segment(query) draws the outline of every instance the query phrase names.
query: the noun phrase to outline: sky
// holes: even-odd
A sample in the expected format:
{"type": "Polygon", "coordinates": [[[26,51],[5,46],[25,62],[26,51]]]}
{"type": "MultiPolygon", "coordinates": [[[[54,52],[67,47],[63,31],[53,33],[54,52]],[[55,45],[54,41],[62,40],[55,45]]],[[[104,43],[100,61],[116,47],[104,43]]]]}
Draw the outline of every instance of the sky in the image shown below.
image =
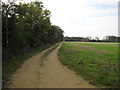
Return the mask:
{"type": "MultiPolygon", "coordinates": [[[[64,31],[64,36],[70,36],[83,37],[92,36],[92,38],[98,37],[101,39],[106,36],[109,35],[113,35],[118,36],[118,1],[120,0],[39,0],[42,1],[45,7],[46,8],[51,11],[52,16],[51,17],[51,23],[54,25],[60,26],[64,31]]],[[[36,0],[21,0],[27,2],[35,1],[36,0]]]]}

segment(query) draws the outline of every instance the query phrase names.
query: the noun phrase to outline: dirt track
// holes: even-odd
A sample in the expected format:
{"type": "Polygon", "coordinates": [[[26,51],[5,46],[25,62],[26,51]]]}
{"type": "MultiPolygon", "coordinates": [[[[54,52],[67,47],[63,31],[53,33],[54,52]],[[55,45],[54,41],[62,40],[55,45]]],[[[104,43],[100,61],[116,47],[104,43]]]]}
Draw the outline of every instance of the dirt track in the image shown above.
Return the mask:
{"type": "Polygon", "coordinates": [[[40,66],[40,62],[41,58],[48,49],[41,52],[35,55],[29,59],[22,65],[20,69],[16,70],[18,71],[12,76],[11,82],[12,80],[13,83],[7,87],[10,88],[96,88],[92,85],[91,85],[81,77],[77,75],[72,71],[65,66],[64,67],[58,59],[57,53],[60,46],[59,46],[54,50],[45,58],[44,65],[42,66],[40,66]]]}

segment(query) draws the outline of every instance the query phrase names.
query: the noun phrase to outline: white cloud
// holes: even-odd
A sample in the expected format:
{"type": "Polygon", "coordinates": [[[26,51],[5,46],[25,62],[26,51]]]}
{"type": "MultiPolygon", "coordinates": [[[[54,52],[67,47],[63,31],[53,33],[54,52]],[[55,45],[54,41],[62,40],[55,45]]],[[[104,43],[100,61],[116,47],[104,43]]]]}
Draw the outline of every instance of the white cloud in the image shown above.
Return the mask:
{"type": "MultiPolygon", "coordinates": [[[[94,37],[99,36],[101,39],[103,36],[110,35],[118,35],[118,19],[117,17],[118,11],[117,7],[118,3],[119,0],[41,0],[46,8],[51,11],[52,15],[51,20],[52,23],[59,26],[65,31],[65,35],[72,36],[92,36],[94,37]],[[102,9],[98,9],[97,6],[99,5],[102,9]],[[116,7],[109,7],[113,5],[116,5],[116,7]],[[107,5],[107,8],[103,6],[105,5],[107,5]],[[101,4],[102,6],[100,6],[101,4]]],[[[22,0],[28,2],[33,1],[35,0],[22,0]]]]}
{"type": "Polygon", "coordinates": [[[118,33],[118,21],[117,17],[118,11],[117,7],[115,8],[109,8],[97,9],[94,5],[100,4],[111,5],[116,5],[118,4],[118,0],[42,0],[45,6],[46,7],[52,12],[52,16],[51,19],[52,23],[57,25],[61,26],[64,31],[65,31],[65,35],[70,36],[94,36],[92,37],[99,36],[101,39],[103,36],[110,35],[117,35],[118,33]]]}
{"type": "Polygon", "coordinates": [[[68,22],[69,23],[65,24],[71,28],[65,27],[64,27],[66,30],[66,34],[64,35],[73,36],[90,36],[95,37],[97,36],[101,38],[101,40],[104,36],[109,35],[118,35],[118,20],[117,16],[109,16],[105,17],[107,16],[103,17],[89,18],[80,19],[84,21],[80,21],[83,22],[85,21],[85,23],[76,24],[68,22]]]}

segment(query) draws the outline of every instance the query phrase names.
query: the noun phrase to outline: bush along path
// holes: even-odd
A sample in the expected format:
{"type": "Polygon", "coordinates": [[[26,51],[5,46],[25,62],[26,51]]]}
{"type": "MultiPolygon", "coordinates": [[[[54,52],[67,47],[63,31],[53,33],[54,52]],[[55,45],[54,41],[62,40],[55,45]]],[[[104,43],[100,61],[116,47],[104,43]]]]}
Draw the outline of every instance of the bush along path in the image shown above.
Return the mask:
{"type": "Polygon", "coordinates": [[[64,67],[58,59],[58,55],[57,55],[59,47],[61,46],[61,44],[52,47],[37,54],[27,60],[26,61],[16,72],[12,77],[11,80],[12,83],[9,85],[7,85],[7,88],[95,88],[95,86],[91,85],[81,77],[76,75],[75,72],[72,71],[65,66],[64,67]],[[42,61],[43,65],[40,65],[42,58],[45,61],[42,61]],[[45,54],[49,52],[49,55],[45,55],[45,54]],[[44,58],[43,57],[44,55],[44,58]]]}

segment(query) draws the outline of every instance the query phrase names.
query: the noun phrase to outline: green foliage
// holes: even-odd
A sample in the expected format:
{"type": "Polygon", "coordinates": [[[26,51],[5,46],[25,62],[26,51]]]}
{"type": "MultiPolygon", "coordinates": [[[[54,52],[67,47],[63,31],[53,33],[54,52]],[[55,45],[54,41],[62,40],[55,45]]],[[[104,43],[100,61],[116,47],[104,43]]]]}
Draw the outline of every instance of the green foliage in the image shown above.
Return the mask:
{"type": "Polygon", "coordinates": [[[69,68],[73,70],[78,74],[85,78],[85,79],[89,80],[89,82],[100,87],[101,86],[109,87],[113,87],[113,88],[117,87],[118,83],[118,68],[117,64],[118,56],[117,52],[118,48],[115,46],[101,44],[83,43],[63,43],[63,44],[58,53],[60,60],[63,64],[68,66],[69,68]],[[109,52],[106,53],[101,53],[101,51],[105,51],[104,50],[109,52]],[[92,49],[88,49],[90,48],[94,48],[94,50],[92,49]],[[86,46],[88,48],[83,48],[86,46]],[[82,64],[81,62],[82,60],[82,64]],[[81,45],[83,46],[80,46],[81,45]]]}
{"type": "Polygon", "coordinates": [[[3,68],[3,82],[6,82],[9,76],[14,72],[20,63],[22,63],[24,58],[26,58],[26,55],[29,56],[28,52],[29,53],[33,51],[31,50],[44,47],[48,45],[52,45],[63,40],[63,30],[59,27],[58,29],[58,26],[52,25],[50,20],[51,12],[44,7],[42,2],[33,2],[29,3],[22,3],[18,4],[12,3],[2,3],[2,48],[3,54],[2,52],[3,68]]]}
{"type": "MultiPolygon", "coordinates": [[[[4,54],[12,52],[14,52],[10,55],[13,56],[16,54],[21,54],[18,52],[23,52],[23,49],[25,52],[25,49],[29,49],[42,46],[45,45],[55,43],[63,40],[63,32],[61,28],[57,26],[53,25],[51,25],[50,16],[51,16],[51,12],[44,7],[42,2],[32,2],[30,3],[23,3],[18,4],[12,3],[5,4],[4,2],[2,5],[2,17],[3,21],[2,25],[3,29],[2,30],[3,48],[6,53],[2,53],[4,54]]],[[[11,58],[6,58],[9,56],[3,55],[3,59],[4,61],[9,59],[11,58]]]]}

